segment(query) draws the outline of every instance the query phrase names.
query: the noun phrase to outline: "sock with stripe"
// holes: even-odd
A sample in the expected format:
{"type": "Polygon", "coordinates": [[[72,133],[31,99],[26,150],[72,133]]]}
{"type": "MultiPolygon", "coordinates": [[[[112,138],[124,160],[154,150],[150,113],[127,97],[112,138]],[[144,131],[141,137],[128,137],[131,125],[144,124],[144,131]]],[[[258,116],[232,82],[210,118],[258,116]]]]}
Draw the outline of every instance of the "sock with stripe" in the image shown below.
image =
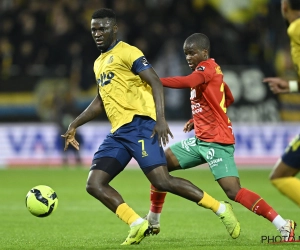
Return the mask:
{"type": "Polygon", "coordinates": [[[163,206],[167,192],[162,192],[157,189],[152,185],[151,184],[150,191],[150,199],[151,203],[149,212],[147,216],[147,218],[151,224],[159,224],[160,220],[160,217],[163,206]]]}
{"type": "Polygon", "coordinates": [[[235,201],[239,203],[254,213],[258,215],[262,216],[274,224],[274,225],[277,229],[285,225],[287,223],[286,222],[268,203],[264,201],[264,199],[257,194],[251,191],[244,188],[241,188],[237,194],[235,198],[235,201]]]}

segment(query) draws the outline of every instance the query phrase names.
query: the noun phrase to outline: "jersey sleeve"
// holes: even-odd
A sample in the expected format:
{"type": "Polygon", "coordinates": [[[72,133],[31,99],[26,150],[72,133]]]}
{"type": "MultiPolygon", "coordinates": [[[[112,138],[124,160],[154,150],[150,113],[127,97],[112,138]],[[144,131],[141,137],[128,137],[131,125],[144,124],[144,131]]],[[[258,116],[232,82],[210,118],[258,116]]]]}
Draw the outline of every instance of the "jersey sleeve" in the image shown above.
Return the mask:
{"type": "Polygon", "coordinates": [[[131,46],[127,49],[126,54],[128,55],[124,58],[123,59],[124,64],[136,75],[140,72],[147,69],[152,67],[151,64],[149,64],[142,52],[137,48],[133,46],[131,46]]]}
{"type": "Polygon", "coordinates": [[[204,83],[204,77],[200,74],[194,71],[193,73],[187,76],[180,76],[172,77],[160,78],[161,82],[162,82],[163,86],[173,88],[192,88],[200,84],[204,83]]]}
{"type": "Polygon", "coordinates": [[[234,98],[230,89],[228,85],[224,82],[224,87],[225,99],[225,103],[226,107],[228,107],[234,102],[234,98]]]}
{"type": "Polygon", "coordinates": [[[187,76],[179,76],[173,77],[161,78],[162,83],[165,87],[176,88],[193,88],[200,84],[206,83],[210,81],[213,77],[214,76],[216,71],[213,65],[206,61],[199,63],[194,72],[193,73],[187,76]]]}

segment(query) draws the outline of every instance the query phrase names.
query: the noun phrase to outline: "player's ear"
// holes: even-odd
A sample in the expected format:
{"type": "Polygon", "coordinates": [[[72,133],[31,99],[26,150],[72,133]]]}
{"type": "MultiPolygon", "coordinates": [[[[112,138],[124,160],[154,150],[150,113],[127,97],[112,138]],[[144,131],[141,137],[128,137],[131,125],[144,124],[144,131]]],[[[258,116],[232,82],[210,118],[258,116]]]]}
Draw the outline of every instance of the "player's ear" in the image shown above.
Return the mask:
{"type": "Polygon", "coordinates": [[[118,31],[118,26],[116,25],[115,26],[114,24],[113,31],[115,35],[118,31]]]}
{"type": "Polygon", "coordinates": [[[284,0],[282,1],[281,2],[281,8],[282,14],[286,13],[288,9],[289,5],[288,1],[284,0]]]}
{"type": "Polygon", "coordinates": [[[208,59],[209,55],[208,57],[208,50],[205,49],[203,50],[202,51],[203,58],[208,59]]]}

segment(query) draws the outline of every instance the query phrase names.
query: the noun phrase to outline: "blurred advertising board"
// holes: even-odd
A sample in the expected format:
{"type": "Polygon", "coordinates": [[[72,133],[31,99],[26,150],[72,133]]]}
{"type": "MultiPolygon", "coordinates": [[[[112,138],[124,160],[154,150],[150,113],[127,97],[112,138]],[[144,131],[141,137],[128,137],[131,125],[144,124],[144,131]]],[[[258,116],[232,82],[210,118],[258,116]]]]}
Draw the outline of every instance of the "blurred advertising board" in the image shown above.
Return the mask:
{"type": "MultiPolygon", "coordinates": [[[[41,166],[58,166],[62,164],[63,140],[56,125],[54,124],[28,123],[20,124],[9,123],[5,124],[0,124],[0,165],[2,168],[20,166],[28,167],[41,166]]],[[[283,152],[291,139],[298,133],[300,133],[300,126],[296,123],[262,123],[251,124],[233,123],[235,137],[236,139],[235,158],[238,165],[262,166],[273,165],[283,152]]],[[[78,129],[78,134],[82,136],[82,141],[80,145],[80,154],[85,166],[90,166],[93,155],[110,130],[110,123],[88,123],[78,129]]],[[[175,138],[170,140],[170,143],[174,143],[186,138],[193,136],[193,132],[185,134],[182,130],[184,122],[168,123],[175,138]]],[[[69,153],[72,158],[72,152],[69,153]]]]}
{"type": "Polygon", "coordinates": [[[278,96],[273,94],[269,89],[268,85],[262,82],[264,77],[266,77],[262,71],[258,68],[252,68],[245,66],[224,66],[222,69],[224,76],[224,81],[228,84],[235,99],[233,104],[227,109],[227,114],[233,122],[246,122],[280,122],[280,115],[279,111],[280,107],[278,100],[278,96]]]}

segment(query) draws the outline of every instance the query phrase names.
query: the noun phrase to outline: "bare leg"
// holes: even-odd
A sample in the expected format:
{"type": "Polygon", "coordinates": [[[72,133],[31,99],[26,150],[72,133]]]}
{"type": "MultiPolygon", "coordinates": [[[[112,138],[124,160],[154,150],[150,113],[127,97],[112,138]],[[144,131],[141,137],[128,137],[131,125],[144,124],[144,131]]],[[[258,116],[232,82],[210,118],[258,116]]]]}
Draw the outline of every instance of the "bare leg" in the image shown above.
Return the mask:
{"type": "Polygon", "coordinates": [[[194,185],[189,181],[178,177],[174,177],[170,175],[166,166],[161,166],[156,168],[150,172],[146,175],[149,180],[155,188],[159,189],[160,191],[169,192],[187,199],[194,202],[198,203],[203,197],[203,191],[194,185]]]}
{"type": "Polygon", "coordinates": [[[299,206],[300,206],[300,182],[299,178],[295,177],[296,175],[299,171],[299,169],[293,168],[288,165],[285,163],[280,159],[274,167],[270,175],[270,180],[271,182],[280,192],[291,200],[299,206]]]}
{"type": "Polygon", "coordinates": [[[120,194],[114,189],[109,185],[109,183],[112,179],[110,175],[107,173],[101,170],[91,170],[89,174],[86,189],[88,193],[97,199],[101,202],[114,213],[116,212],[117,208],[120,204],[124,203],[124,201],[120,194]]]}
{"type": "Polygon", "coordinates": [[[299,171],[300,170],[291,167],[286,164],[280,159],[275,165],[270,175],[270,180],[276,179],[277,178],[288,177],[295,176],[299,171]]]}
{"type": "Polygon", "coordinates": [[[240,181],[238,177],[231,176],[233,177],[227,177],[221,178],[217,180],[219,184],[224,191],[228,198],[234,201],[237,194],[241,188],[240,181]]]}

